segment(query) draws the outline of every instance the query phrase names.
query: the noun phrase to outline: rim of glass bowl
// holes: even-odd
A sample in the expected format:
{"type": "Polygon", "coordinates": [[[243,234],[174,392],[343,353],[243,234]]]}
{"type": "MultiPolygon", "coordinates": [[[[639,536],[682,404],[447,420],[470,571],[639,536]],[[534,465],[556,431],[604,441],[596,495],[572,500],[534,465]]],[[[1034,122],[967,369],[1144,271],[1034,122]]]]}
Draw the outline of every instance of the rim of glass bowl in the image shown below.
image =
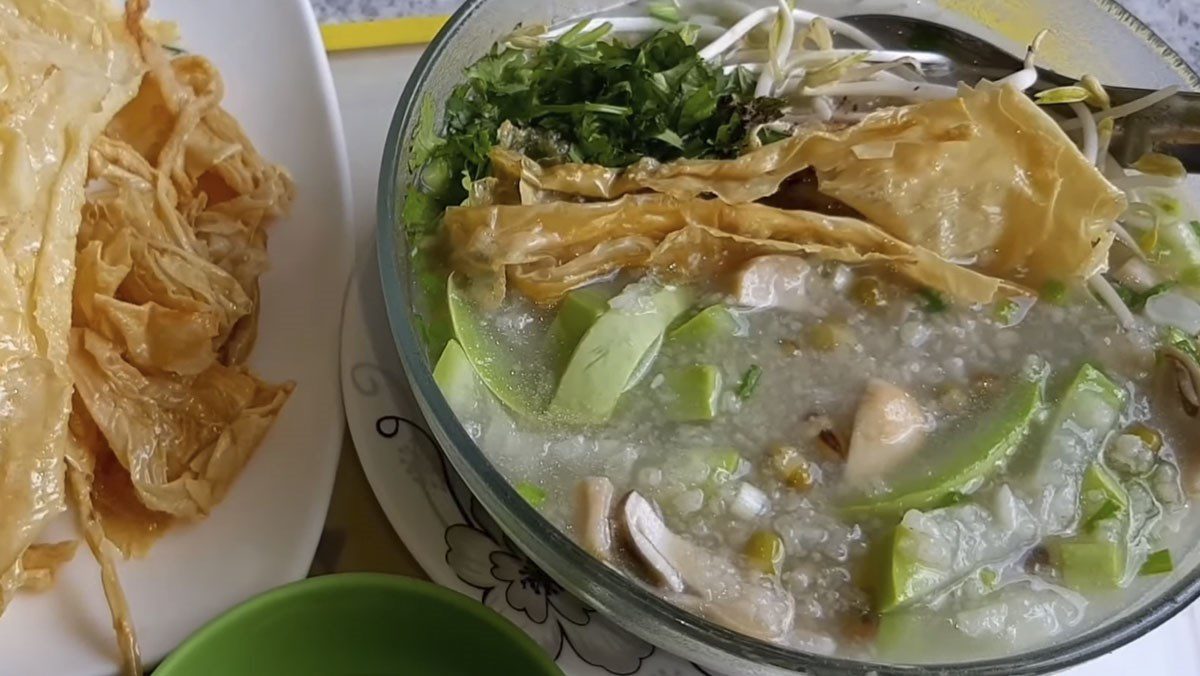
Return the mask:
{"type": "MultiPolygon", "coordinates": [[[[425,349],[414,328],[407,263],[407,237],[399,226],[398,197],[404,192],[397,182],[409,142],[401,136],[419,112],[419,99],[432,68],[455,39],[465,20],[485,4],[501,0],[467,0],[445,25],[420,58],[400,98],[390,125],[383,155],[377,197],[378,260],[389,323],[410,386],[421,409],[450,460],[475,495],[533,561],[569,591],[610,617],[626,619],[621,624],[655,644],[667,646],[700,662],[740,660],[743,668],[809,672],[823,674],[884,674],[929,675],[948,672],[978,676],[1008,676],[1014,673],[1043,673],[1067,668],[1117,649],[1162,624],[1200,596],[1200,564],[1136,613],[1047,647],[1007,657],[963,663],[891,665],[796,651],[745,636],[682,610],[584,551],[520,497],[463,428],[434,381],[425,349]]],[[[1101,10],[1134,29],[1195,89],[1200,89],[1200,77],[1153,31],[1113,0],[1093,0],[1101,10]]]]}

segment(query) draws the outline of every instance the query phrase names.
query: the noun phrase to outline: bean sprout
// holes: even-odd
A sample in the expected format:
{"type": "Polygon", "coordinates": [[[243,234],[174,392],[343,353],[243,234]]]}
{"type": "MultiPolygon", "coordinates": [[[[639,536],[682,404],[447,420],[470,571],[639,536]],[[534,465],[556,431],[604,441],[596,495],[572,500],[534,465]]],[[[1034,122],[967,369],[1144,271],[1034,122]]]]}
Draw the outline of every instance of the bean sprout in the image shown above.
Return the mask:
{"type": "Polygon", "coordinates": [[[1153,229],[1158,227],[1160,220],[1158,212],[1153,206],[1144,202],[1130,201],[1126,211],[1122,218],[1125,223],[1141,230],[1153,229]]]}
{"type": "MultiPolygon", "coordinates": [[[[1097,122],[1109,119],[1117,119],[1131,115],[1153,106],[1175,95],[1181,89],[1176,85],[1172,85],[1130,102],[1101,111],[1094,116],[1097,122]]],[[[1067,130],[1079,129],[1079,121],[1064,123],[1063,128],[1067,130]]]]}
{"type": "Polygon", "coordinates": [[[805,96],[847,96],[870,97],[892,97],[913,100],[931,100],[950,99],[958,96],[957,88],[944,85],[921,83],[916,84],[906,81],[869,80],[860,82],[837,83],[813,88],[803,88],[800,93],[805,96]]]}
{"type": "MultiPolygon", "coordinates": [[[[915,52],[887,50],[833,49],[832,50],[808,51],[797,53],[788,63],[789,67],[797,67],[859,55],[867,62],[876,63],[892,62],[901,59],[908,59],[924,67],[933,66],[948,67],[950,63],[949,59],[943,55],[930,52],[915,52]]],[[[762,66],[768,59],[767,51],[762,49],[744,49],[727,54],[724,64],[753,65],[762,66]]]]}
{"type": "Polygon", "coordinates": [[[1137,257],[1143,260],[1147,260],[1147,257],[1141,247],[1131,233],[1119,223],[1114,221],[1109,224],[1109,228],[1114,234],[1117,240],[1119,241],[1132,251],[1137,257]]]}
{"type": "Polygon", "coordinates": [[[1098,158],[1099,143],[1097,126],[1093,114],[1085,104],[1078,102],[1067,104],[1076,115],[1082,127],[1083,140],[1081,151],[1091,165],[1095,165],[1098,158]]]}
{"type": "Polygon", "coordinates": [[[732,26],[721,35],[699,51],[699,58],[706,60],[710,60],[725,52],[761,23],[777,14],[779,8],[773,7],[764,7],[748,14],[732,26]]]}
{"type": "Polygon", "coordinates": [[[760,75],[755,92],[755,96],[767,96],[771,94],[777,79],[786,79],[786,63],[792,48],[795,31],[795,22],[787,18],[788,7],[787,0],[778,0],[779,5],[776,17],[776,24],[772,29],[770,56],[767,66],[760,75]]]}
{"type": "MultiPolygon", "coordinates": [[[[701,23],[690,21],[679,24],[669,22],[653,17],[613,17],[609,18],[590,18],[581,20],[589,25],[593,22],[612,24],[611,33],[650,33],[665,28],[682,25],[690,25],[697,28],[699,37],[706,39],[715,39],[723,33],[720,26],[708,23],[701,23]]],[[[562,24],[547,31],[541,37],[548,39],[557,39],[572,29],[578,22],[562,24]]]]}
{"type": "Polygon", "coordinates": [[[827,122],[834,117],[834,108],[827,98],[823,96],[816,96],[812,101],[814,110],[819,118],[822,122],[827,122]]]}
{"type": "MultiPolygon", "coordinates": [[[[701,59],[710,60],[726,52],[751,31],[767,20],[778,15],[780,7],[764,7],[748,14],[698,52],[701,59]]],[[[882,45],[862,31],[844,22],[799,9],[791,9],[792,20],[810,24],[817,19],[822,19],[836,32],[870,49],[881,50],[882,45]]]]}
{"type": "Polygon", "coordinates": [[[832,30],[870,49],[881,50],[883,45],[859,29],[847,23],[834,18],[826,17],[800,9],[792,9],[792,15],[795,20],[810,23],[816,19],[820,18],[824,20],[832,30]]]}
{"type": "Polygon", "coordinates": [[[1088,279],[1088,285],[1105,304],[1109,306],[1117,317],[1122,327],[1126,329],[1132,329],[1136,324],[1136,319],[1131,311],[1108,281],[1101,274],[1097,274],[1088,279]]]}
{"type": "Polygon", "coordinates": [[[1048,31],[1044,30],[1036,35],[1027,49],[1022,69],[998,81],[998,84],[1004,84],[1011,85],[1019,91],[1025,91],[1036,84],[1040,76],[1035,65],[1035,56],[1048,31]]]}

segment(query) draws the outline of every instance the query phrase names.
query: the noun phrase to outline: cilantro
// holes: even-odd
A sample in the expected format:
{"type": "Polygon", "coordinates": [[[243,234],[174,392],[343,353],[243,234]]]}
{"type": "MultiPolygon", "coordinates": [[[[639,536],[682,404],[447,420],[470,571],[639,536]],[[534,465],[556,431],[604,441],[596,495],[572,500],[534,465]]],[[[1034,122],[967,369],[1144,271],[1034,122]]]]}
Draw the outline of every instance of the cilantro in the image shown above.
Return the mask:
{"type": "Polygon", "coordinates": [[[422,100],[408,161],[413,177],[401,215],[410,235],[435,233],[445,207],[463,202],[471,183],[489,175],[489,152],[500,140],[501,126],[507,122],[518,132],[505,140],[537,161],[577,161],[622,168],[647,155],[663,162],[679,158],[726,158],[736,156],[745,144],[748,130],[781,117],[783,101],[754,97],[755,80],[742,68],[729,73],[701,59],[685,31],[673,27],[662,30],[637,45],[601,41],[612,29],[608,22],[589,29],[592,24],[580,24],[555,41],[524,48],[498,46],[466,70],[463,83],[454,88],[446,99],[442,134],[436,134],[434,102],[422,100]]]}
{"type": "Polygon", "coordinates": [[[946,311],[950,307],[940,293],[933,289],[927,288],[923,288],[917,291],[922,300],[922,309],[929,313],[938,313],[946,311]]]}
{"type": "Polygon", "coordinates": [[[1020,311],[1020,305],[1011,299],[1005,298],[997,302],[993,308],[993,316],[999,322],[1006,325],[1013,323],[1017,317],[1020,311]]]}
{"type": "Polygon", "coordinates": [[[748,368],[743,377],[737,391],[737,396],[744,400],[749,398],[754,392],[757,389],[762,372],[762,368],[756,364],[748,368]]]}
{"type": "Polygon", "coordinates": [[[1169,327],[1166,331],[1166,342],[1182,351],[1190,357],[1195,363],[1200,363],[1200,350],[1192,338],[1175,327],[1169,327]]]}
{"type": "Polygon", "coordinates": [[[422,101],[409,155],[408,167],[410,171],[415,171],[421,168],[430,160],[441,141],[434,128],[434,122],[436,114],[433,98],[427,94],[422,101]]]}
{"type": "Polygon", "coordinates": [[[1039,297],[1045,301],[1055,305],[1063,305],[1067,302],[1068,290],[1066,284],[1058,280],[1048,280],[1042,287],[1039,292],[1039,297]]]}

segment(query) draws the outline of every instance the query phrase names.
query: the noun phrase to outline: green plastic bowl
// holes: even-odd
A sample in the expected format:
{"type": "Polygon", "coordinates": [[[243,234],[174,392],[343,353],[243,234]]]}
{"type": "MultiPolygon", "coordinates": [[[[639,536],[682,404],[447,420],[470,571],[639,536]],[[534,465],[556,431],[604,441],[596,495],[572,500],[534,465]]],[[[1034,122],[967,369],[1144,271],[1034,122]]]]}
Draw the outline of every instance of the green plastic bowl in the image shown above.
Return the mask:
{"type": "Polygon", "coordinates": [[[562,672],[531,639],[510,622],[479,603],[453,591],[413,579],[379,574],[341,574],[308,579],[261,594],[209,623],[181,645],[153,672],[155,676],[326,676],[334,674],[341,676],[475,676],[483,674],[508,674],[561,676],[562,672]]]}

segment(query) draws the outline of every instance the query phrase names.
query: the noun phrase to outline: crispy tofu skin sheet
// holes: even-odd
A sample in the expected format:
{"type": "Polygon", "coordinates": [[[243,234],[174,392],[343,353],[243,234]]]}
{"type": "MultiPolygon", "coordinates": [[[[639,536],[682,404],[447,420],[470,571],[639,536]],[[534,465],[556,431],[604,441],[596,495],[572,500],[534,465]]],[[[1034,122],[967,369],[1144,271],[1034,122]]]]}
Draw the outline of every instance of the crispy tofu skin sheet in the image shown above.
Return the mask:
{"type": "MultiPolygon", "coordinates": [[[[491,153],[493,176],[480,192],[486,198],[447,212],[446,222],[459,269],[469,274],[478,250],[460,249],[464,224],[489,225],[477,232],[504,233],[511,248],[496,250],[521,263],[507,275],[538,302],[552,302],[566,289],[627,266],[654,265],[658,257],[649,253],[674,227],[652,212],[656,203],[632,200],[648,193],[672,197],[687,215],[684,221],[741,236],[749,218],[810,223],[817,216],[803,213],[748,212],[744,206],[777,194],[786,179],[806,170],[812,172],[820,192],[862,217],[857,223],[842,222],[843,241],[835,242],[837,228],[807,240],[811,228],[790,228],[758,246],[761,251],[809,253],[846,262],[881,262],[892,256],[891,266],[912,280],[968,302],[987,302],[1000,283],[981,284],[980,275],[1029,289],[1051,281],[1081,280],[1102,271],[1113,239],[1108,227],[1125,209],[1125,196],[1102,176],[1054,121],[1027,96],[1009,86],[984,83],[974,88],[962,87],[957,98],[877,110],[853,125],[807,129],[729,160],[679,160],[663,164],[647,158],[624,169],[570,163],[542,166],[512,149],[498,146],[491,153]],[[863,249],[858,238],[868,225],[882,232],[871,236],[882,244],[885,235],[909,246],[903,253],[892,244],[863,249]],[[594,236],[593,211],[612,236],[594,236]],[[590,250],[582,253],[579,230],[585,230],[590,250]],[[958,263],[960,272],[945,270],[958,263]],[[543,252],[530,258],[530,248],[543,252]]],[[[684,239],[713,245],[714,238],[692,235],[684,239]]]]}
{"type": "Polygon", "coordinates": [[[62,562],[66,550],[30,549],[47,521],[65,509],[65,469],[72,390],[67,363],[71,325],[71,291],[75,273],[76,238],[81,219],[89,149],[116,113],[136,94],[145,66],[120,13],[97,0],[0,0],[0,336],[0,526],[0,609],[8,603],[14,591],[26,584],[43,587],[54,564],[62,562]]]}
{"type": "Polygon", "coordinates": [[[0,0],[0,337],[0,611],[20,588],[39,590],[51,586],[56,571],[74,553],[75,543],[36,543],[46,522],[72,505],[88,547],[98,562],[126,674],[142,673],[133,622],[117,577],[115,559],[143,554],[173,523],[203,519],[224,497],[278,415],[294,385],[263,382],[246,364],[258,335],[259,277],[267,268],[267,224],[288,210],[295,190],[289,174],[260,155],[235,119],[220,107],[225,86],[212,64],[198,55],[171,56],[160,42],[174,37],[174,26],[146,20],[147,1],[129,0],[122,15],[103,0],[0,0]]]}

